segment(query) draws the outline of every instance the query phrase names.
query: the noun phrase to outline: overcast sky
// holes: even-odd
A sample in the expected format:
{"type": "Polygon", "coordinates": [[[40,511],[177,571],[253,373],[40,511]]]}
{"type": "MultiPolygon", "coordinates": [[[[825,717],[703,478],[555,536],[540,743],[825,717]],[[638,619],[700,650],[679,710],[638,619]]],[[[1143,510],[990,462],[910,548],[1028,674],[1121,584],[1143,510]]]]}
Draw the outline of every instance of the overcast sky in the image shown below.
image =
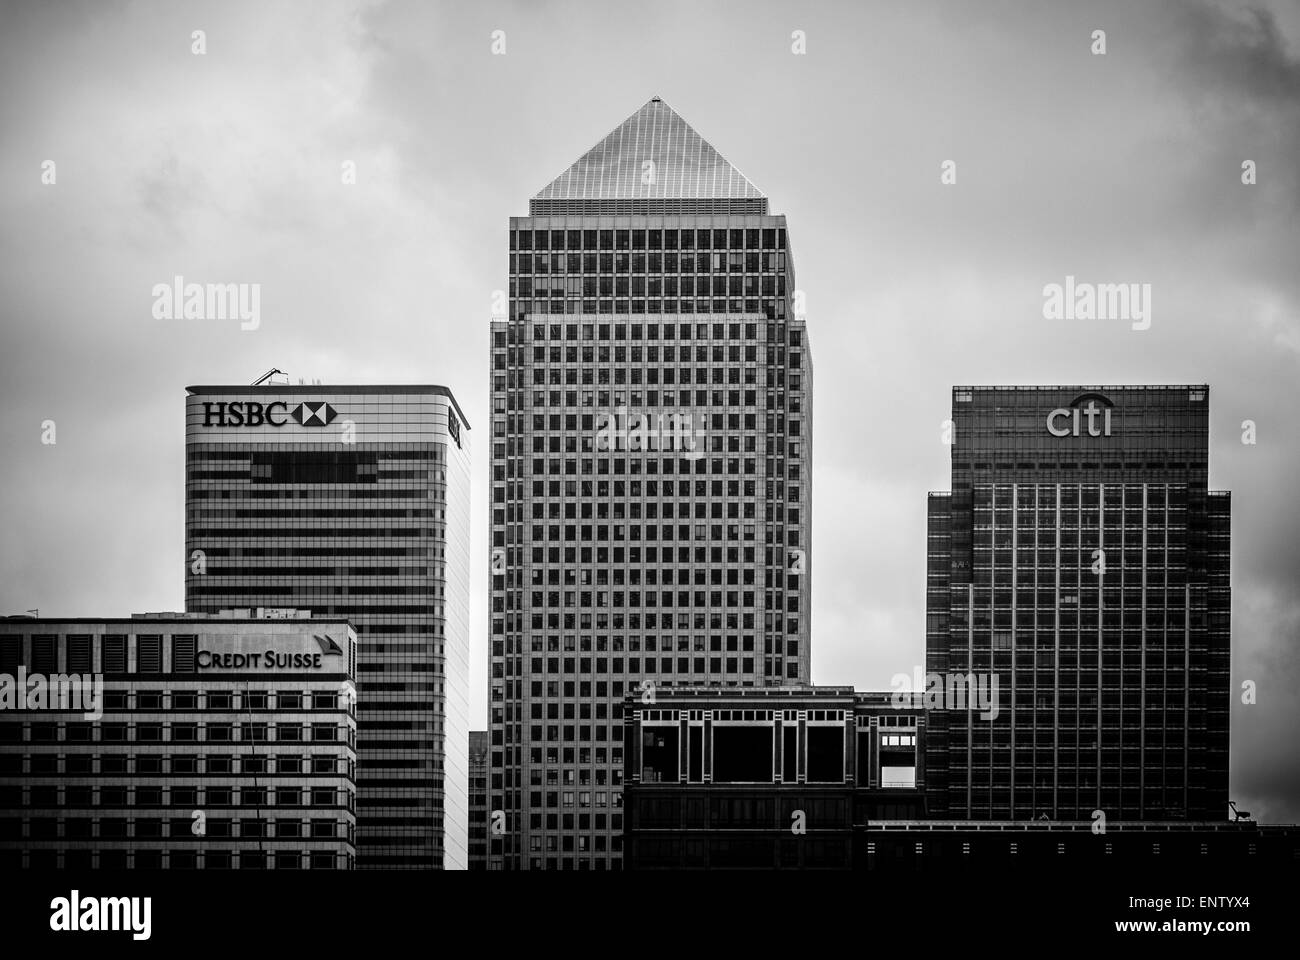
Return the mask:
{"type": "MultiPolygon", "coordinates": [[[[270,367],[329,383],[442,383],[454,390],[474,429],[476,491],[487,489],[488,330],[493,292],[507,285],[507,217],[527,214],[528,199],[653,95],[662,97],[771,198],[771,212],[786,214],[815,357],[813,680],[875,689],[924,662],[925,492],[948,487],[949,460],[940,435],[953,383],[1211,383],[1211,486],[1233,490],[1233,683],[1258,682],[1258,704],[1233,706],[1231,797],[1260,817],[1300,821],[1300,587],[1300,426],[1300,5],[1290,2],[811,4],[663,0],[657,3],[6,3],[0,13],[0,311],[0,613],[99,616],[183,608],[183,396],[188,383],[249,383],[270,367]],[[1152,284],[1152,328],[1137,332],[1125,321],[1046,321],[1042,288],[1065,279],[1152,284]],[[261,283],[261,324],[154,319],[151,288],[178,275],[196,282],[261,283]],[[1257,422],[1258,443],[1240,443],[1242,420],[1257,422]],[[42,421],[55,420],[57,444],[41,444],[42,421]],[[956,163],[956,184],[940,184],[941,163],[956,163]],[[1257,184],[1242,185],[1244,160],[1255,161],[1257,184]],[[1091,53],[1096,29],[1105,30],[1106,54],[1091,53]],[[193,54],[193,30],[205,31],[206,53],[193,54]],[[341,183],[344,162],[356,163],[356,184],[341,183]],[[804,30],[806,53],[791,52],[794,30],[804,30]],[[56,183],[42,184],[43,163],[53,160],[56,183]],[[495,30],[504,31],[505,55],[492,54],[495,30]]],[[[473,503],[473,726],[486,725],[486,496],[473,503]]]]}

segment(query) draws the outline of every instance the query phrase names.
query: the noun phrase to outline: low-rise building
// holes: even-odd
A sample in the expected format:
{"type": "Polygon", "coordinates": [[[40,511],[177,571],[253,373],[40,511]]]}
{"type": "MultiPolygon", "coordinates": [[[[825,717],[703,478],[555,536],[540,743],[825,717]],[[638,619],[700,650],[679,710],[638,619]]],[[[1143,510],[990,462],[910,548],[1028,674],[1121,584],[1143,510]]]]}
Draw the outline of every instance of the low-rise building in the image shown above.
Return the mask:
{"type": "Polygon", "coordinates": [[[628,869],[800,868],[849,869],[860,859],[865,825],[874,818],[924,818],[925,773],[921,746],[927,718],[915,694],[859,693],[848,687],[725,688],[657,687],[625,701],[625,852],[628,869]]]}
{"type": "Polygon", "coordinates": [[[0,618],[0,867],[48,869],[352,869],[355,860],[356,686],[357,637],[345,619],[311,617],[309,611],[263,608],[208,614],[147,614],[124,618],[0,618]]]}

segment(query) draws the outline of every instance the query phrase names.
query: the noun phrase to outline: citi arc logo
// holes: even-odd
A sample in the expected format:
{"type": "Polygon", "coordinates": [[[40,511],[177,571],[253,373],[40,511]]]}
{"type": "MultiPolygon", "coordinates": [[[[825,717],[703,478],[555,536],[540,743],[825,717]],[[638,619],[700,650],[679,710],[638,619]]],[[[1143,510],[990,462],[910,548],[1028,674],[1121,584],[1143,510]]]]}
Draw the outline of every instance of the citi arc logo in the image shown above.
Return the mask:
{"type": "Polygon", "coordinates": [[[1085,393],[1075,398],[1068,407],[1054,409],[1047,415],[1046,424],[1048,432],[1057,437],[1086,435],[1092,437],[1111,436],[1111,416],[1113,401],[1098,393],[1085,393]]]}
{"type": "Polygon", "coordinates": [[[292,406],[282,401],[276,401],[266,404],[256,401],[232,401],[228,402],[204,402],[203,427],[257,427],[261,426],[282,427],[291,419],[299,425],[305,427],[325,427],[334,421],[338,412],[332,405],[323,401],[303,401],[292,406]]]}

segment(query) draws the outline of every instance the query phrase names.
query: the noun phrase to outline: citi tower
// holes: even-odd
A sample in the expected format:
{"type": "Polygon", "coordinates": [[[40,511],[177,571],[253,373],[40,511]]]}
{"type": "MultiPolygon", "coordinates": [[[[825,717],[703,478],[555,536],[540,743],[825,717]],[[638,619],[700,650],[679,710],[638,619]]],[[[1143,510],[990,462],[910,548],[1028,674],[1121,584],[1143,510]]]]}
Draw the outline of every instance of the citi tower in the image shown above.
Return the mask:
{"type": "Polygon", "coordinates": [[[928,512],[927,669],[943,675],[997,676],[1004,700],[996,717],[986,721],[971,709],[935,713],[925,748],[929,814],[940,818],[1088,820],[1099,810],[1112,820],[1217,820],[1227,813],[1230,684],[1230,493],[1209,487],[1209,388],[1204,385],[1139,386],[965,386],[952,389],[952,492],[931,493],[928,512]]]}

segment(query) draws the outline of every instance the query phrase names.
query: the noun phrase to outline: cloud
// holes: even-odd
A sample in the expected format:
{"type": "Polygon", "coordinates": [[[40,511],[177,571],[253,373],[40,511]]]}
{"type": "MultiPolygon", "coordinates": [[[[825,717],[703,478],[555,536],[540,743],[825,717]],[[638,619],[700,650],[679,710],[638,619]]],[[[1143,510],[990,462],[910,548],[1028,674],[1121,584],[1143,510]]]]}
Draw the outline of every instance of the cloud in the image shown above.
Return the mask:
{"type": "Polygon", "coordinates": [[[1179,33],[1187,66],[1199,77],[1206,88],[1217,90],[1236,101],[1267,106],[1280,104],[1293,107],[1300,103],[1300,58],[1291,54],[1274,12],[1262,5],[1193,3],[1171,5],[1183,28],[1179,33]]]}

